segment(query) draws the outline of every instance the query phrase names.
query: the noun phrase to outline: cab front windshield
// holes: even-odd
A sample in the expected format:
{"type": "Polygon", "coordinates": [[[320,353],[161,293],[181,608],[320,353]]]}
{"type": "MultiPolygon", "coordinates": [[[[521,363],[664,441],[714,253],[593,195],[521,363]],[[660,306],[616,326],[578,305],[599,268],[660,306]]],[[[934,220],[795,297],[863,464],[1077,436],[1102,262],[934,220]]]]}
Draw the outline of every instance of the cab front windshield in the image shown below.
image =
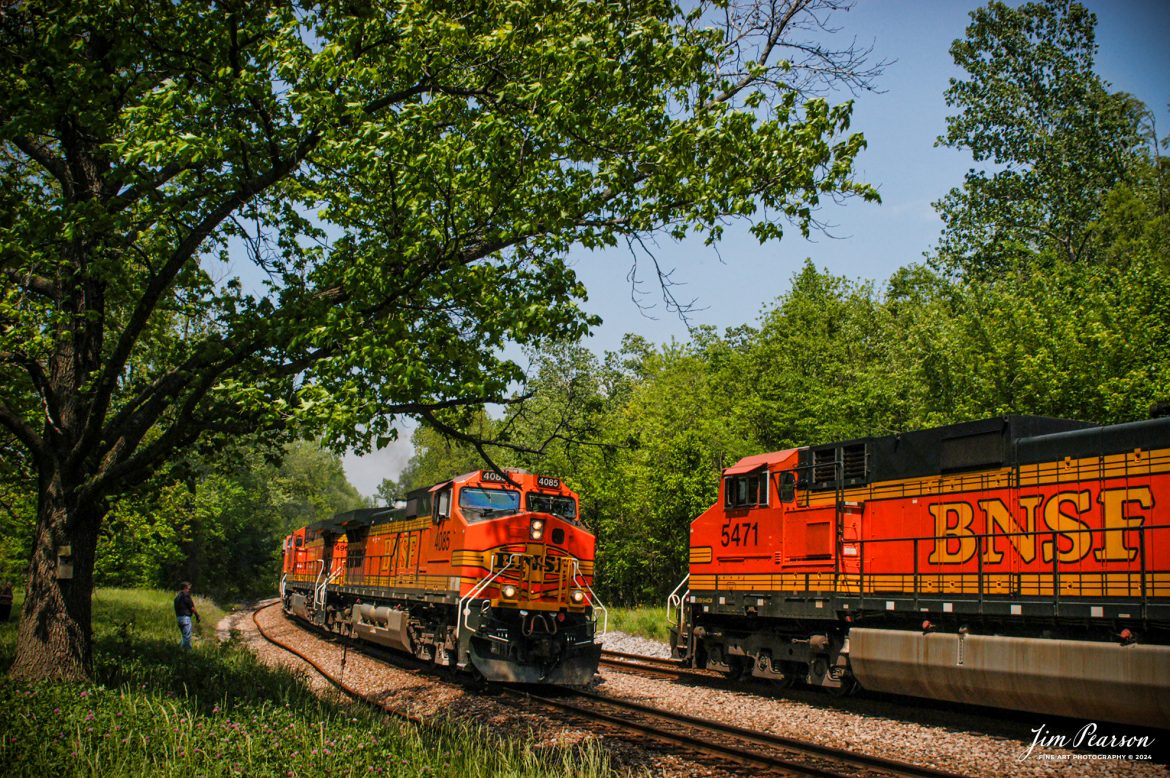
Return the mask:
{"type": "Polygon", "coordinates": [[[472,522],[514,514],[519,511],[520,501],[520,494],[516,491],[501,489],[477,488],[471,487],[460,490],[459,505],[467,521],[472,522]]]}
{"type": "Polygon", "coordinates": [[[536,493],[529,493],[526,498],[526,509],[531,512],[539,512],[552,514],[571,521],[576,521],[576,503],[573,498],[564,496],[536,493]]]}

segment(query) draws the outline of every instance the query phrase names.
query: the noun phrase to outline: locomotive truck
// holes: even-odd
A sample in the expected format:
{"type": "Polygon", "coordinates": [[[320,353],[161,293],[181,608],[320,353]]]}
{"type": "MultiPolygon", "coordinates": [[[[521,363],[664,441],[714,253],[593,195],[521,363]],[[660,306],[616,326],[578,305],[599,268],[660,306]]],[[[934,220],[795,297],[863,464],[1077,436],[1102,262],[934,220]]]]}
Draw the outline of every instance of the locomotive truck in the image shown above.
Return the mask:
{"type": "Polygon", "coordinates": [[[579,518],[578,496],[558,479],[517,470],[481,471],[470,472],[409,494],[403,507],[355,510],[297,530],[285,538],[280,593],[286,613],[328,629],[403,651],[438,665],[460,669],[494,682],[575,685],[589,683],[597,669],[605,611],[592,589],[595,539],[579,518]]]}
{"type": "Polygon", "coordinates": [[[855,688],[1149,726],[1170,723],[1170,417],[1104,427],[1045,417],[1009,416],[891,435],[802,447],[747,457],[723,471],[718,502],[691,523],[689,574],[669,598],[673,653],[687,664],[786,684],[800,682],[844,694],[855,688]]]}

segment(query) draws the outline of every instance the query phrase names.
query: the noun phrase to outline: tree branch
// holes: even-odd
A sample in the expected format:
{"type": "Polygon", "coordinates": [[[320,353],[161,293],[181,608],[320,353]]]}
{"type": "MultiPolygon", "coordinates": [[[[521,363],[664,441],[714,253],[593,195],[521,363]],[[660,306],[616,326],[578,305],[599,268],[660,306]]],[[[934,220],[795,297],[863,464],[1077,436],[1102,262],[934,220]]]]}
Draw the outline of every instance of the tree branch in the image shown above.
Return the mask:
{"type": "Polygon", "coordinates": [[[52,156],[49,149],[32,138],[28,137],[17,137],[10,140],[27,156],[51,174],[61,187],[68,198],[73,190],[73,182],[67,167],[63,161],[52,156]]]}
{"type": "Polygon", "coordinates": [[[6,429],[23,444],[34,457],[39,458],[44,454],[44,443],[42,439],[20,414],[16,413],[4,399],[0,398],[0,425],[6,429]]]}

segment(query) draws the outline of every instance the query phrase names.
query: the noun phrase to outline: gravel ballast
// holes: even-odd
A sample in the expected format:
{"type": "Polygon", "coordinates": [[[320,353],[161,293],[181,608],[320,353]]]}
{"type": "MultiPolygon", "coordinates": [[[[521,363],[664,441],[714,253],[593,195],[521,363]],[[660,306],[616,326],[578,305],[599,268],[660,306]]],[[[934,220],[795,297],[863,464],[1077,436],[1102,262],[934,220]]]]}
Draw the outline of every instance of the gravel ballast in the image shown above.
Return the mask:
{"type": "MultiPolygon", "coordinates": [[[[1037,720],[1008,713],[1003,717],[916,701],[860,698],[835,699],[811,690],[770,690],[759,685],[737,692],[678,683],[605,668],[594,682],[596,692],[702,718],[716,719],[752,729],[972,776],[1170,776],[1167,765],[1138,760],[1106,758],[1127,750],[1087,749],[1075,751],[1037,746],[1029,752],[1037,720]]],[[[356,652],[347,653],[344,682],[402,712],[425,718],[444,717],[491,724],[496,731],[522,733],[548,744],[570,745],[587,738],[602,737],[618,768],[667,776],[734,774],[562,722],[545,711],[526,711],[504,699],[476,693],[425,674],[393,666],[356,652]]],[[[342,648],[287,620],[279,608],[267,608],[259,617],[266,630],[305,653],[327,669],[340,667],[342,648]]],[[[221,636],[234,629],[264,663],[305,667],[300,660],[259,637],[249,611],[239,611],[221,621],[221,636]]],[[[606,650],[668,658],[667,645],[614,631],[605,638],[606,650]]],[[[1075,737],[1069,722],[1054,718],[1045,732],[1075,737]]],[[[314,672],[307,673],[310,683],[323,693],[337,693],[314,672]]],[[[1157,742],[1151,747],[1129,749],[1137,754],[1162,753],[1167,743],[1157,742]]]]}

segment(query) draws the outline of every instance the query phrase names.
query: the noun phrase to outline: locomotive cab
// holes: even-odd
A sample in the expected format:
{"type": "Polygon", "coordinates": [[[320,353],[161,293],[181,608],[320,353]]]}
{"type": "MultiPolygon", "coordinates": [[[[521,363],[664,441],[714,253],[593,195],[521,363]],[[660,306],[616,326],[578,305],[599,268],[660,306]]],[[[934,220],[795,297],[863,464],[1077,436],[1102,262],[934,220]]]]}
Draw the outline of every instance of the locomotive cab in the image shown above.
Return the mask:
{"type": "Polygon", "coordinates": [[[670,610],[678,609],[679,619],[671,633],[673,655],[696,666],[719,670],[731,677],[753,676],[786,685],[799,682],[841,692],[850,690],[844,634],[833,611],[826,608],[824,598],[790,598],[762,586],[743,587],[734,582],[774,581],[780,587],[829,590],[835,577],[856,566],[842,538],[860,536],[860,514],[852,515],[845,505],[826,505],[810,498],[810,486],[825,475],[823,462],[817,470],[797,448],[745,458],[723,472],[718,502],[692,522],[690,546],[691,574],[674,594],[670,610]],[[760,625],[782,618],[793,620],[783,629],[760,629],[760,625]],[[685,584],[691,588],[684,595],[677,594],[685,584]]]}

